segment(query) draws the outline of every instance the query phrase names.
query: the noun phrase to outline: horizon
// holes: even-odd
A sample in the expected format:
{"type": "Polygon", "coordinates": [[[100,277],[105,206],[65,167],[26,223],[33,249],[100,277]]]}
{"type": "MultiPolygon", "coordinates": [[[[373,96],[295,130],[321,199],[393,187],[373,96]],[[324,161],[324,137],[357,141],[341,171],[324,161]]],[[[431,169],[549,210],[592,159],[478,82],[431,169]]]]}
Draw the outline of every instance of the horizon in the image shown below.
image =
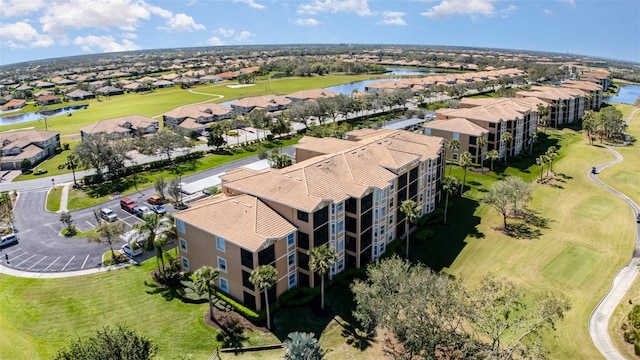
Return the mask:
{"type": "Polygon", "coordinates": [[[365,45],[480,48],[510,51],[538,52],[636,63],[640,62],[640,2],[629,0],[604,1],[556,0],[552,1],[438,0],[428,2],[375,0],[223,0],[219,1],[197,0],[178,2],[167,0],[104,0],[98,1],[62,0],[49,4],[43,0],[0,0],[1,13],[0,32],[0,66],[86,55],[110,54],[141,50],[147,51],[222,46],[365,45]]]}

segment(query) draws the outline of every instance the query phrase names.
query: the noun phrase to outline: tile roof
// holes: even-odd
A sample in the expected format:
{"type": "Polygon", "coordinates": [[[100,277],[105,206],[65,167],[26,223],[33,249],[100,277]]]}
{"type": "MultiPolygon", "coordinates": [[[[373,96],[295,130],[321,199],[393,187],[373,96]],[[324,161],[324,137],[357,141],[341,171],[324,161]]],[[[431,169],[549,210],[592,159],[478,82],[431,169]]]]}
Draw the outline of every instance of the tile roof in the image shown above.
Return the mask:
{"type": "Polygon", "coordinates": [[[455,132],[475,136],[479,136],[487,132],[487,130],[472,122],[466,119],[462,118],[452,118],[454,119],[441,120],[437,120],[426,123],[423,126],[426,128],[441,130],[451,132],[455,132]]]}
{"type": "Polygon", "coordinates": [[[133,129],[145,128],[152,125],[158,128],[159,124],[158,120],[139,115],[129,115],[127,116],[103,120],[86,126],[80,129],[82,133],[92,134],[105,133],[109,134],[115,132],[127,132],[133,129]],[[122,127],[126,123],[132,124],[130,128],[122,127]]]}
{"type": "Polygon", "coordinates": [[[265,108],[275,106],[285,106],[289,105],[292,101],[286,97],[275,95],[263,95],[265,96],[248,97],[240,99],[230,104],[233,106],[240,106],[245,108],[252,107],[265,108]]]}
{"type": "Polygon", "coordinates": [[[325,89],[314,89],[310,90],[305,90],[296,92],[284,96],[291,99],[305,100],[323,98],[328,98],[333,97],[338,95],[338,93],[325,89]]]}
{"type": "Polygon", "coordinates": [[[22,147],[27,145],[33,142],[42,142],[47,140],[58,135],[60,132],[29,129],[31,130],[18,130],[12,131],[0,132],[0,146],[6,142],[8,142],[8,146],[3,146],[2,149],[12,148],[17,146],[22,147]]]}
{"type": "Polygon", "coordinates": [[[537,111],[537,105],[534,104],[534,101],[514,98],[499,98],[490,100],[474,100],[465,104],[471,104],[475,101],[485,104],[469,108],[454,109],[438,110],[437,113],[452,117],[456,117],[465,118],[471,120],[477,120],[491,122],[497,122],[511,120],[518,118],[522,118],[524,114],[533,111],[537,111]]]}
{"type": "Polygon", "coordinates": [[[229,107],[219,104],[212,103],[208,104],[202,104],[190,105],[177,108],[163,114],[165,116],[177,119],[184,119],[189,118],[196,119],[202,117],[206,118],[217,115],[225,115],[231,113],[233,110],[229,107]]]}
{"type": "MultiPolygon", "coordinates": [[[[297,229],[293,225],[256,197],[248,195],[228,196],[223,194],[192,203],[191,207],[175,214],[174,217],[203,230],[232,241],[239,246],[253,252],[260,250],[266,241],[285,237],[297,229]]],[[[212,245],[216,239],[212,238],[212,245]]]]}

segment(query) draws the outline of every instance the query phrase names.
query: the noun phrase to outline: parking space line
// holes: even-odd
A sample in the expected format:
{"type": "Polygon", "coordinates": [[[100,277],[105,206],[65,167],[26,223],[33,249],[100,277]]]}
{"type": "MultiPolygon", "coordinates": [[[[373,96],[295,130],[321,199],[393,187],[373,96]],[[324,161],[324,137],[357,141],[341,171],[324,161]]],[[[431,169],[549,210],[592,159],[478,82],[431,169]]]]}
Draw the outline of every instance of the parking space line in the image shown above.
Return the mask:
{"type": "Polygon", "coordinates": [[[72,256],[71,258],[61,270],[62,271],[64,271],[66,268],[71,262],[75,257],[76,256],[72,256]]]}
{"type": "Polygon", "coordinates": [[[8,254],[10,255],[18,251],[19,251],[23,250],[20,248],[18,248],[12,251],[7,253],[8,254]]]}
{"type": "Polygon", "coordinates": [[[19,267],[20,265],[38,255],[35,254],[30,257],[24,260],[18,264],[15,265],[15,267],[19,267]]]}
{"type": "Polygon", "coordinates": [[[60,259],[60,256],[58,257],[50,264],[42,271],[46,271],[60,259]]]}
{"type": "Polygon", "coordinates": [[[42,261],[48,257],[46,256],[44,256],[44,257],[35,263],[30,267],[26,270],[30,270],[42,261]]]}
{"type": "Polygon", "coordinates": [[[84,262],[83,263],[82,267],[80,268],[83,269],[84,269],[85,266],[87,261],[88,261],[88,260],[90,256],[91,255],[87,255],[87,256],[84,262]]]}
{"type": "Polygon", "coordinates": [[[26,251],[22,252],[22,253],[12,257],[11,260],[14,260],[24,255],[30,253],[26,251]]]}

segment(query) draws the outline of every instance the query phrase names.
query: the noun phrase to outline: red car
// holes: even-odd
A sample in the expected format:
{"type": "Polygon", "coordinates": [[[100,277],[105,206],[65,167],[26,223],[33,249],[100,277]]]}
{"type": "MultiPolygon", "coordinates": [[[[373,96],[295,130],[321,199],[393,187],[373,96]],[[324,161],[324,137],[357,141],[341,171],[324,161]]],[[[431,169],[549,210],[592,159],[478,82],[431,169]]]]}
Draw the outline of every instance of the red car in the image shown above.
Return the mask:
{"type": "Polygon", "coordinates": [[[120,200],[120,205],[122,209],[130,213],[133,213],[134,208],[135,208],[138,206],[136,202],[128,198],[124,198],[120,200]]]}

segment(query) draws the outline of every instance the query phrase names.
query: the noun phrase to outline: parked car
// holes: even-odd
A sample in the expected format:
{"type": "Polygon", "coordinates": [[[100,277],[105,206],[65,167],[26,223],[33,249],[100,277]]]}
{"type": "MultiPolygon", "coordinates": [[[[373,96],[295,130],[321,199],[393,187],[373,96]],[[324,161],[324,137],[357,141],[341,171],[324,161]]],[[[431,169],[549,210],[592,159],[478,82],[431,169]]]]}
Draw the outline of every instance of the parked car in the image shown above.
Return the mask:
{"type": "Polygon", "coordinates": [[[591,173],[593,174],[597,174],[597,167],[593,166],[595,167],[592,167],[591,173]]]}
{"type": "Polygon", "coordinates": [[[14,233],[10,233],[12,234],[5,235],[0,238],[0,247],[3,247],[8,246],[13,244],[18,243],[18,238],[16,234],[14,233]]]}
{"type": "Polygon", "coordinates": [[[117,221],[118,218],[116,213],[112,210],[107,208],[104,208],[100,210],[100,217],[101,219],[106,221],[111,222],[117,221]]]}
{"type": "Polygon", "coordinates": [[[122,209],[130,213],[133,213],[135,208],[137,207],[137,203],[134,201],[128,198],[124,198],[120,200],[120,205],[122,209]]]}
{"type": "Polygon", "coordinates": [[[639,224],[640,222],[640,212],[637,216],[636,220],[639,224]]]}
{"type": "Polygon", "coordinates": [[[166,210],[164,206],[160,205],[152,205],[151,208],[152,211],[160,215],[166,214],[166,210]]]}
{"type": "Polygon", "coordinates": [[[135,245],[133,249],[130,244],[127,243],[122,246],[122,252],[127,256],[131,258],[143,254],[143,250],[141,246],[135,245]]]}
{"type": "Polygon", "coordinates": [[[162,205],[163,203],[163,199],[159,196],[155,195],[148,198],[147,201],[150,205],[162,205]]]}
{"type": "Polygon", "coordinates": [[[153,210],[151,210],[148,206],[144,205],[142,206],[138,206],[133,209],[133,213],[140,218],[141,218],[145,217],[143,216],[149,214],[154,214],[153,210]]]}

